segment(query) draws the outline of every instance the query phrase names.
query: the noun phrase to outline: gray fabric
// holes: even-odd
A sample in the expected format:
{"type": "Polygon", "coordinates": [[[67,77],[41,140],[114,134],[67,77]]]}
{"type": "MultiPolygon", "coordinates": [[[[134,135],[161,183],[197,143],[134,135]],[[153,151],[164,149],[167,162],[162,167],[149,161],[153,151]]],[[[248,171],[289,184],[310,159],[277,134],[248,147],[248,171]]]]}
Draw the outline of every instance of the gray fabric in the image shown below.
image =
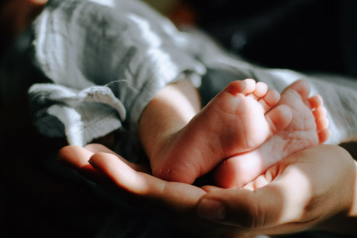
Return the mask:
{"type": "MultiPolygon", "coordinates": [[[[197,31],[185,33],[177,31],[172,24],[143,4],[136,1],[117,0],[113,1],[101,1],[107,5],[101,5],[88,1],[68,0],[64,1],[54,0],[49,3],[44,11],[34,24],[34,41],[35,63],[42,73],[54,84],[50,85],[34,85],[29,92],[34,123],[40,132],[50,137],[66,136],[70,144],[83,145],[123,126],[122,131],[129,140],[123,141],[116,150],[126,156],[136,157],[130,152],[139,150],[136,131],[139,118],[144,108],[157,92],[168,84],[186,76],[199,86],[199,77],[206,72],[206,68],[218,71],[221,78],[213,83],[226,85],[228,81],[250,78],[265,82],[271,87],[280,91],[291,83],[300,78],[308,80],[312,86],[312,94],[319,93],[323,96],[337,93],[334,100],[325,99],[334,136],[327,143],[337,144],[341,142],[355,140],[356,128],[353,121],[346,123],[345,116],[341,117],[340,109],[347,105],[344,96],[355,97],[354,89],[337,88],[328,83],[321,83],[313,77],[287,70],[261,68],[247,63],[240,59],[235,59],[226,54],[206,36],[197,31]],[[100,110],[98,103],[109,105],[100,110]]],[[[347,113],[356,116],[357,112],[349,109],[347,113]]],[[[137,157],[131,159],[137,162],[137,157]]]]}
{"type": "Polygon", "coordinates": [[[84,145],[96,138],[103,136],[122,126],[132,133],[136,131],[139,118],[144,108],[157,92],[168,84],[186,77],[196,82],[205,71],[204,66],[188,54],[182,46],[180,39],[176,38],[177,31],[171,23],[154,12],[146,6],[135,1],[127,1],[123,0],[109,1],[51,0],[34,24],[34,63],[53,85],[35,85],[29,90],[31,108],[33,113],[33,120],[39,131],[49,137],[62,136],[66,135],[70,144],[84,145]],[[106,110],[98,110],[98,103],[110,105],[106,110]],[[97,103],[88,103],[92,101],[97,103]]]}

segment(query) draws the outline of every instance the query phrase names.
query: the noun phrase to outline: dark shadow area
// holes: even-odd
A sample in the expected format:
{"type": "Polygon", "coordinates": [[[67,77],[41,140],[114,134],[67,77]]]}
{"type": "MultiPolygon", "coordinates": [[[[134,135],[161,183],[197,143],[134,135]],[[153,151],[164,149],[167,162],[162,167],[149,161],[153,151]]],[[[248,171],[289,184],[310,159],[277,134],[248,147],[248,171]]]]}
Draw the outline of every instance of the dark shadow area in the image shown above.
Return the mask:
{"type": "Polygon", "coordinates": [[[357,142],[351,142],[349,143],[342,143],[340,146],[349,152],[354,159],[357,160],[357,142]]]}
{"type": "Polygon", "coordinates": [[[355,31],[357,24],[356,10],[357,2],[352,0],[282,0],[266,1],[262,0],[242,1],[226,0],[222,1],[216,0],[195,0],[186,2],[193,4],[198,20],[197,24],[215,38],[227,49],[232,53],[241,56],[254,63],[273,68],[287,68],[302,71],[322,71],[357,76],[355,66],[357,62],[356,43],[357,35],[355,31]]]}
{"type": "MultiPolygon", "coordinates": [[[[4,116],[0,118],[2,143],[1,154],[1,222],[2,226],[1,237],[70,237],[92,237],[99,228],[103,221],[98,219],[111,212],[113,206],[109,203],[104,203],[89,190],[81,184],[57,175],[51,164],[45,161],[51,159],[56,164],[56,152],[68,143],[63,139],[50,139],[39,135],[31,124],[26,99],[9,104],[2,105],[1,110],[4,116]]],[[[68,169],[61,165],[57,164],[57,169],[68,169]]],[[[69,179],[73,172],[68,168],[69,179]]]]}

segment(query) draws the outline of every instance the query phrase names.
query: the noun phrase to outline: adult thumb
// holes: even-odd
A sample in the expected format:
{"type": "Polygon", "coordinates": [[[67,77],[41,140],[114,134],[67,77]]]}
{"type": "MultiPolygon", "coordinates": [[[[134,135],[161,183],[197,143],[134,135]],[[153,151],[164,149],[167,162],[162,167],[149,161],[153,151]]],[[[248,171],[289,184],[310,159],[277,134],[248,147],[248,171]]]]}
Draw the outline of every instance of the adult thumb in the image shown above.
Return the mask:
{"type": "MultiPolygon", "coordinates": [[[[297,168],[292,167],[282,173],[276,173],[279,175],[272,182],[268,182],[266,185],[256,189],[222,189],[212,190],[200,198],[197,207],[197,212],[200,217],[222,223],[229,224],[236,226],[240,226],[249,229],[261,229],[288,223],[298,220],[304,212],[304,208],[311,197],[311,184],[304,174],[297,168]]],[[[279,170],[278,165],[271,169],[279,170]]]]}

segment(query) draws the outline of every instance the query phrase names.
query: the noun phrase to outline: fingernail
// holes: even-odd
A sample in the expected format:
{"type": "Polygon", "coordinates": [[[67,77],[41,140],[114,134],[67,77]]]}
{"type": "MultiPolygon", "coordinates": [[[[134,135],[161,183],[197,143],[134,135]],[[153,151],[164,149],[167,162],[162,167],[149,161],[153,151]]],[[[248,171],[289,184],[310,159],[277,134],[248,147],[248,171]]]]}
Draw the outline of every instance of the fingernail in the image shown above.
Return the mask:
{"type": "Polygon", "coordinates": [[[226,210],[223,204],[220,202],[216,200],[206,199],[204,199],[199,206],[197,211],[199,216],[202,218],[212,220],[225,220],[226,210]]]}

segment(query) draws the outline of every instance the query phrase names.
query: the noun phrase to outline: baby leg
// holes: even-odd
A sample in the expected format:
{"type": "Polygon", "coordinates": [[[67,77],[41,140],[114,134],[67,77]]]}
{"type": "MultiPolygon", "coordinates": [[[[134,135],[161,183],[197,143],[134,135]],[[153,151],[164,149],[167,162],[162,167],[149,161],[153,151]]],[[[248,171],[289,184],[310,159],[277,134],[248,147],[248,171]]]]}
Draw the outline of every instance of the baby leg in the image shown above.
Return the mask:
{"type": "Polygon", "coordinates": [[[199,96],[197,91],[187,79],[167,86],[156,95],[150,102],[142,113],[139,123],[139,136],[146,153],[150,160],[151,164],[155,167],[157,159],[156,159],[170,139],[170,137],[185,126],[197,113],[201,107],[199,96]]]}
{"type": "Polygon", "coordinates": [[[150,159],[153,175],[166,180],[191,183],[197,178],[210,171],[224,159],[230,156],[257,148],[270,137],[287,126],[291,119],[291,112],[288,106],[282,105],[270,110],[278,102],[280,95],[274,90],[267,90],[267,85],[263,83],[257,83],[253,80],[248,80],[232,82],[203,109],[190,120],[198,106],[192,107],[186,97],[192,97],[187,88],[187,83],[183,88],[181,83],[171,85],[160,92],[144,111],[140,124],[140,133],[144,147],[150,159]],[[183,107],[182,102],[188,105],[183,107]]]}

